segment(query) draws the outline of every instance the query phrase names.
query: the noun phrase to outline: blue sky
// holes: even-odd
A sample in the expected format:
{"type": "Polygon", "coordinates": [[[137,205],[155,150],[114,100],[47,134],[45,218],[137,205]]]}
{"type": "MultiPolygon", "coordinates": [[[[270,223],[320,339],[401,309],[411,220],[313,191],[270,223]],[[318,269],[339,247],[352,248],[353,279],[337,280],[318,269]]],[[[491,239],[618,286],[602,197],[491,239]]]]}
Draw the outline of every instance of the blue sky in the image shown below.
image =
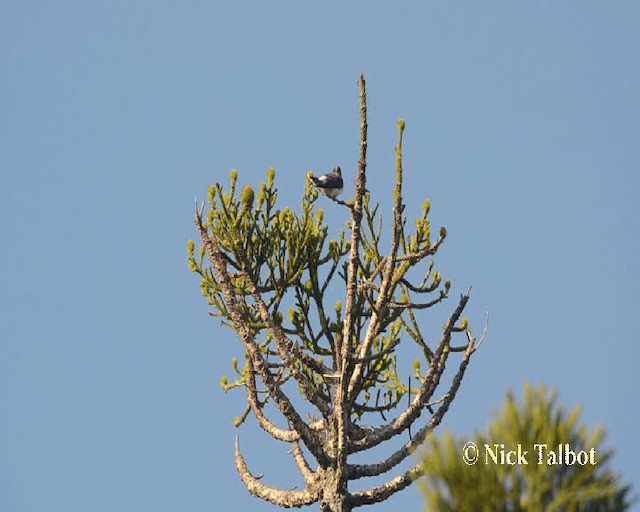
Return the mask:
{"type": "MultiPolygon", "coordinates": [[[[204,198],[210,182],[227,182],[230,169],[237,168],[242,183],[260,184],[268,167],[276,167],[281,206],[299,206],[305,173],[342,165],[350,196],[358,153],[357,74],[367,74],[369,106],[369,189],[389,214],[397,118],[405,117],[405,175],[407,212],[416,215],[424,198],[432,200],[432,223],[446,226],[450,235],[436,262],[458,293],[474,285],[468,316],[480,330],[487,310],[491,317],[490,336],[474,360],[444,425],[461,435],[486,426],[510,389],[520,392],[525,381],[558,387],[563,406],[582,405],[587,425],[605,425],[617,454],[612,463],[627,482],[639,483],[637,435],[640,350],[636,323],[640,304],[638,174],[640,163],[640,5],[636,2],[407,2],[397,6],[378,2],[273,3],[4,1],[0,3],[0,237],[0,509],[10,511],[275,510],[247,495],[233,468],[234,417],[244,408],[241,393],[224,395],[218,383],[241,344],[209,315],[196,278],[187,271],[185,244],[196,235],[192,220],[195,197],[204,198]]],[[[252,423],[240,431],[250,467],[270,482],[290,487],[294,473],[283,455],[287,447],[267,440],[252,423]]],[[[378,510],[421,510],[423,499],[416,490],[408,490],[378,510]]],[[[324,201],[328,221],[343,226],[345,212],[324,201]]],[[[443,307],[430,321],[439,326],[449,310],[443,307]]]]}

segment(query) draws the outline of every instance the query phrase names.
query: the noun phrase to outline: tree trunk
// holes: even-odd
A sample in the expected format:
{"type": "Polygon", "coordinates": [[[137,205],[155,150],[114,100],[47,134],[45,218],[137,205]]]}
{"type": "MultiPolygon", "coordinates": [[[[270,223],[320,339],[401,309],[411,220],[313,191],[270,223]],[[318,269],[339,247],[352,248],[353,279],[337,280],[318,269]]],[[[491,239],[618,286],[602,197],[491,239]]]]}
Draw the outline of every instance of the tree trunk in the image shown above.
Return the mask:
{"type": "Polygon", "coordinates": [[[346,489],[346,485],[342,484],[336,470],[333,468],[326,470],[322,497],[320,501],[320,508],[321,512],[351,512],[352,509],[348,502],[348,494],[346,489]]]}

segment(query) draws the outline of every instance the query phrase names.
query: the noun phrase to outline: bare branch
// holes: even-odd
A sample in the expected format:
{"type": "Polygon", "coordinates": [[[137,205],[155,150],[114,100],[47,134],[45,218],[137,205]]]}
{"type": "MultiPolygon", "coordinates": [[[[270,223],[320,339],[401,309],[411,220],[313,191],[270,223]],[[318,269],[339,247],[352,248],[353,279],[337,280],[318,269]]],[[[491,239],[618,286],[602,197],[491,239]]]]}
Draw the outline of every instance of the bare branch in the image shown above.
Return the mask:
{"type": "Polygon", "coordinates": [[[280,429],[269,420],[264,414],[260,405],[256,390],[255,370],[252,359],[248,357],[248,362],[250,369],[248,376],[249,382],[246,388],[249,403],[258,423],[263,430],[276,439],[287,442],[294,442],[300,439],[299,434],[294,430],[288,430],[280,429]]]}
{"type": "MultiPolygon", "coordinates": [[[[410,253],[396,256],[396,263],[409,261],[415,264],[420,261],[429,256],[435,255],[446,238],[446,234],[441,234],[435,243],[417,252],[410,253]]],[[[367,283],[371,283],[369,286],[373,285],[373,280],[378,276],[389,262],[389,256],[383,258],[378,264],[376,268],[367,279],[367,283]]],[[[401,276],[400,280],[414,291],[420,293],[431,291],[430,289],[422,287],[416,287],[412,285],[401,276]]]]}
{"type": "Polygon", "coordinates": [[[317,479],[315,472],[311,470],[311,469],[298,442],[294,442],[292,449],[292,454],[295,461],[304,479],[308,486],[313,486],[317,479]]]}
{"type": "MultiPolygon", "coordinates": [[[[364,340],[358,348],[358,359],[365,359],[368,355],[374,341],[380,330],[382,319],[381,311],[386,307],[395,284],[393,280],[397,254],[400,243],[402,224],[402,213],[404,209],[402,202],[402,146],[404,126],[404,120],[400,120],[398,124],[399,130],[399,141],[396,150],[396,185],[394,191],[394,218],[390,253],[385,266],[384,276],[381,284],[378,296],[364,340]]],[[[355,364],[352,374],[349,381],[347,394],[348,400],[352,401],[355,397],[356,390],[360,388],[364,370],[364,363],[360,362],[355,364]]]]}
{"type": "Polygon", "coordinates": [[[485,325],[480,339],[476,344],[475,342],[475,338],[473,338],[470,329],[466,331],[469,343],[474,343],[475,345],[474,352],[478,350],[484,341],[486,336],[488,332],[489,322],[489,313],[487,312],[486,316],[485,325]]]}
{"type": "Polygon", "coordinates": [[[446,358],[445,349],[449,344],[452,330],[459,319],[469,299],[469,295],[463,295],[456,309],[449,319],[435,353],[425,380],[420,390],[416,395],[411,405],[394,421],[386,425],[370,430],[364,438],[352,444],[351,448],[354,452],[368,449],[402,432],[411,426],[420,415],[438,384],[443,371],[446,358]]]}
{"type": "Polygon", "coordinates": [[[349,420],[348,394],[347,392],[349,364],[348,359],[354,328],[357,285],[357,273],[359,258],[359,253],[363,204],[363,198],[366,188],[367,114],[365,74],[361,74],[358,82],[360,93],[360,155],[356,185],[356,192],[354,204],[351,210],[352,214],[352,234],[347,277],[347,295],[345,309],[345,315],[342,340],[337,337],[336,342],[336,350],[338,357],[334,364],[340,375],[339,383],[334,403],[332,428],[333,426],[335,473],[335,488],[338,493],[347,493],[347,477],[346,473],[347,459],[347,435],[349,420]]]}
{"type": "MultiPolygon", "coordinates": [[[[322,331],[320,335],[324,334],[329,342],[333,354],[334,360],[337,356],[334,338],[329,327],[329,323],[326,316],[323,301],[324,292],[319,289],[317,268],[313,267],[309,267],[309,272],[313,289],[311,295],[316,305],[316,309],[322,331]]],[[[326,285],[337,267],[337,263],[334,262],[325,286],[326,285]]],[[[308,326],[311,333],[311,325],[308,326]]]]}
{"type": "Polygon", "coordinates": [[[370,355],[363,359],[353,356],[352,359],[355,363],[361,362],[365,363],[377,360],[383,356],[392,353],[397,346],[400,342],[400,338],[398,338],[381,351],[370,355]]]}
{"type": "Polygon", "coordinates": [[[412,302],[408,303],[403,303],[389,302],[388,307],[392,309],[415,309],[417,310],[422,309],[426,309],[434,306],[442,301],[444,297],[441,294],[441,296],[429,302],[425,303],[416,303],[412,302]]]}
{"type": "Polygon", "coordinates": [[[435,255],[441,245],[446,237],[441,234],[436,243],[417,252],[407,254],[396,257],[398,262],[410,261],[415,263],[420,261],[428,256],[435,255]]]}
{"type": "MultiPolygon", "coordinates": [[[[258,287],[254,278],[247,270],[246,275],[248,281],[251,286],[251,294],[257,306],[262,320],[266,326],[269,333],[274,339],[280,355],[285,363],[292,371],[296,380],[304,389],[307,385],[304,377],[291,362],[291,357],[296,357],[317,373],[321,374],[326,373],[329,369],[304,352],[297,344],[285,336],[283,330],[279,327],[275,325],[266,305],[258,291],[258,287]]],[[[319,409],[327,413],[326,404],[320,404],[319,409]]],[[[247,269],[249,265],[247,261],[242,261],[243,264],[247,269]]]]}
{"type": "Polygon", "coordinates": [[[320,440],[310,427],[303,421],[268,369],[265,361],[239,310],[237,300],[233,292],[233,288],[229,274],[221,254],[220,248],[217,237],[213,232],[210,237],[204,225],[202,217],[197,217],[197,225],[200,232],[202,241],[207,250],[211,261],[215,269],[222,288],[232,321],[239,336],[244,345],[248,355],[252,360],[255,367],[274,398],[276,404],[282,413],[292,424],[318,462],[327,462],[327,457],[320,440]]]}
{"type": "Polygon", "coordinates": [[[249,492],[253,495],[280,507],[287,508],[297,508],[312,504],[318,499],[318,494],[317,490],[311,490],[308,488],[302,491],[296,490],[283,490],[268,486],[262,483],[255,477],[249,471],[240,450],[239,438],[236,437],[235,457],[236,467],[241,479],[249,492]]]}
{"type": "Polygon", "coordinates": [[[412,438],[389,457],[383,461],[377,464],[361,465],[349,465],[349,478],[354,479],[376,476],[387,472],[400,463],[416,450],[423,442],[428,434],[437,426],[438,426],[456,395],[474,349],[474,345],[470,342],[461,361],[457,372],[452,382],[450,389],[444,397],[427,405],[432,405],[441,404],[435,413],[425,426],[418,431],[412,438]]]}
{"type": "Polygon", "coordinates": [[[337,203],[350,209],[351,210],[353,210],[354,206],[353,203],[346,202],[335,197],[329,196],[327,195],[326,197],[331,200],[337,203]]]}
{"type": "Polygon", "coordinates": [[[316,406],[323,415],[328,416],[330,412],[328,404],[321,399],[314,390],[307,378],[300,370],[299,366],[293,362],[294,355],[311,367],[317,370],[321,374],[328,371],[327,368],[316,361],[304,352],[275,325],[272,318],[267,309],[265,304],[257,290],[253,279],[250,275],[248,278],[252,288],[252,296],[258,307],[262,320],[266,324],[268,331],[275,341],[280,355],[285,365],[289,368],[304,394],[311,403],[316,406]]]}
{"type": "Polygon", "coordinates": [[[360,87],[361,113],[360,156],[356,181],[356,192],[355,199],[352,209],[352,234],[347,276],[347,295],[345,307],[345,318],[341,346],[337,346],[339,355],[336,368],[344,374],[344,366],[346,362],[353,331],[355,298],[357,289],[357,270],[360,258],[359,257],[363,203],[363,198],[366,188],[366,160],[367,138],[366,99],[365,80],[362,74],[359,81],[360,87]]]}
{"type": "Polygon", "coordinates": [[[349,502],[353,508],[364,505],[369,505],[381,502],[410,485],[422,475],[424,465],[420,463],[415,466],[401,475],[381,486],[364,491],[358,491],[350,494],[349,502]]]}

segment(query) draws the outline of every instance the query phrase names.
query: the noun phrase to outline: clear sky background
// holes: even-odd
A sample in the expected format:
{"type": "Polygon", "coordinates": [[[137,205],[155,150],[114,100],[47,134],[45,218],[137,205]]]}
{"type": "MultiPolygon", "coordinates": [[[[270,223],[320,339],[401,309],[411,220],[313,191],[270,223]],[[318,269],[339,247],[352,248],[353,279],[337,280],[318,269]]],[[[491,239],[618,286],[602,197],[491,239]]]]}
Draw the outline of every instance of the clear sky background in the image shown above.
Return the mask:
{"type": "MultiPolygon", "coordinates": [[[[406,118],[405,173],[407,213],[416,215],[424,198],[431,199],[434,227],[446,226],[450,234],[437,262],[457,294],[474,285],[468,316],[480,332],[486,311],[490,312],[490,336],[475,357],[443,427],[463,435],[486,426],[510,389],[520,394],[525,381],[558,387],[563,406],[582,405],[584,422],[608,427],[607,444],[617,450],[612,466],[638,488],[639,361],[638,314],[640,232],[638,199],[640,156],[640,3],[634,1],[472,2],[324,2],[321,7],[300,2],[0,1],[0,12],[0,509],[8,512],[276,510],[248,495],[233,468],[234,418],[244,407],[242,393],[224,395],[218,382],[241,347],[234,334],[209,317],[195,277],[187,271],[185,244],[196,235],[193,223],[194,197],[205,198],[208,185],[239,169],[241,183],[260,184],[268,167],[276,167],[281,206],[299,207],[306,171],[323,172],[340,163],[351,197],[358,153],[358,74],[366,73],[370,116],[369,189],[389,215],[397,118],[406,118]]],[[[250,422],[240,433],[251,470],[286,488],[297,484],[283,445],[270,441],[250,422]]],[[[423,496],[411,488],[376,510],[422,510],[423,496]]],[[[343,227],[346,212],[321,198],[329,222],[343,227]]],[[[455,298],[430,319],[437,328],[454,305],[455,298]]]]}

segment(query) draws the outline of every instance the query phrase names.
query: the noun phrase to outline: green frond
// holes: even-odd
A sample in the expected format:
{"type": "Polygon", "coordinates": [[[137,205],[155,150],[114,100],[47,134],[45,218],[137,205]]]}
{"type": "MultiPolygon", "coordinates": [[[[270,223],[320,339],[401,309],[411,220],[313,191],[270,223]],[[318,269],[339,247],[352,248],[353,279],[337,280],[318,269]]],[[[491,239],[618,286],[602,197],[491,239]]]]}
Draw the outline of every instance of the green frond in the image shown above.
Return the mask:
{"type": "Polygon", "coordinates": [[[424,200],[422,207],[423,219],[426,219],[429,213],[431,208],[431,204],[429,200],[424,200]]]}
{"type": "Polygon", "coordinates": [[[255,193],[253,189],[250,185],[246,185],[243,189],[241,196],[241,200],[243,211],[247,211],[252,210],[255,197],[255,193]]]}
{"type": "Polygon", "coordinates": [[[275,180],[275,173],[276,175],[275,169],[272,167],[267,170],[267,186],[269,189],[273,188],[275,180]]]}

